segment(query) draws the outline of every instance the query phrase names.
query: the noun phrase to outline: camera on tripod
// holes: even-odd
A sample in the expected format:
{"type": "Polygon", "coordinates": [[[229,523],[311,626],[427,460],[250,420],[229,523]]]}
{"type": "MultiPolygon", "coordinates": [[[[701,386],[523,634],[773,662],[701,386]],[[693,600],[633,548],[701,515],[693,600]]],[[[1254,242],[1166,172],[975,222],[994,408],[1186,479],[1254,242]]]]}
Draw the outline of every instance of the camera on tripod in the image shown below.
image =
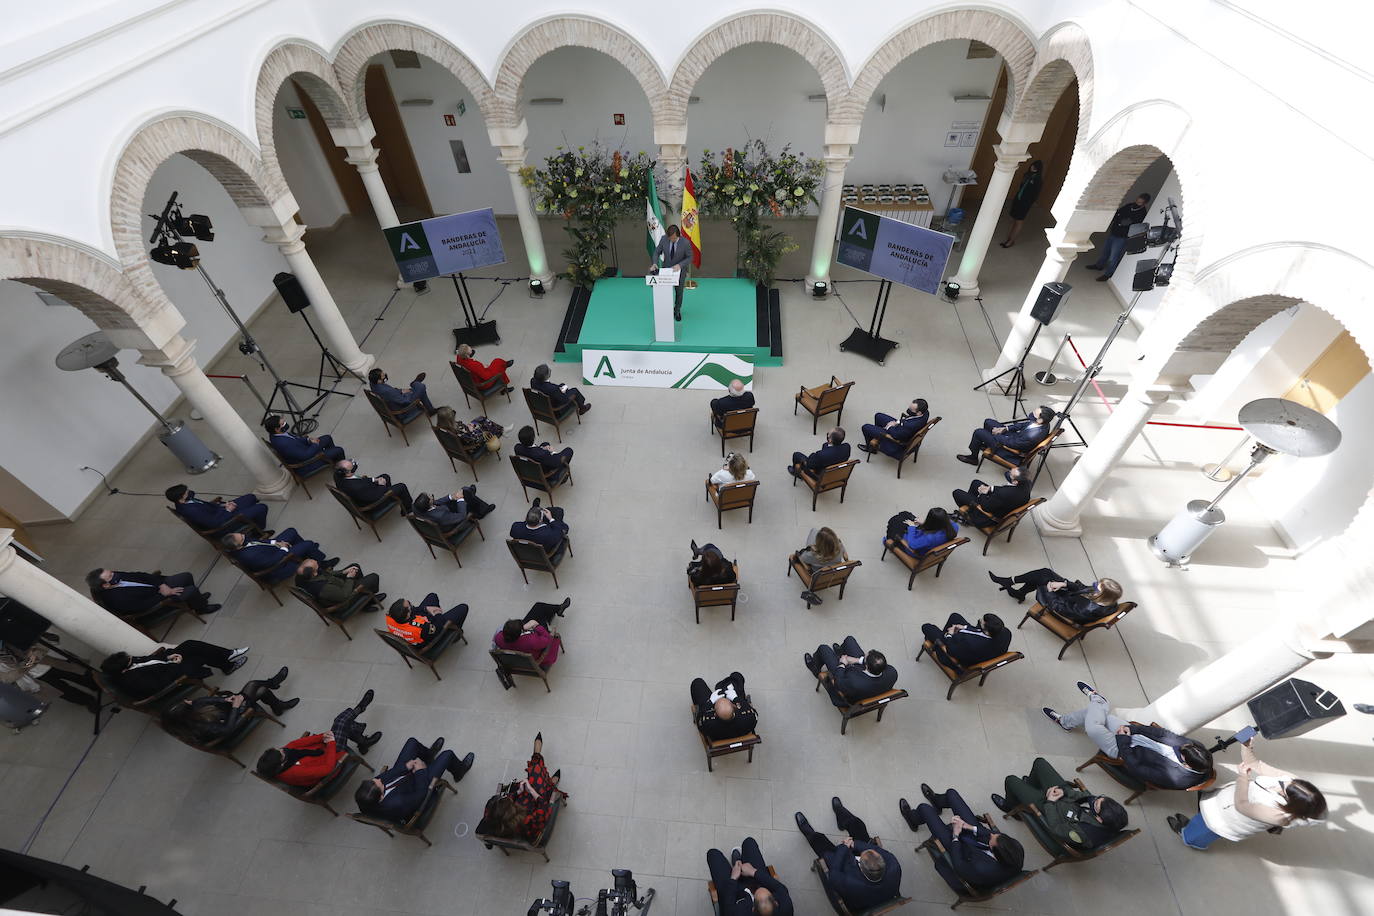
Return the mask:
{"type": "Polygon", "coordinates": [[[613,887],[599,889],[594,910],[590,902],[574,912],[575,902],[569,881],[563,880],[552,880],[552,897],[536,899],[530,906],[525,916],[538,916],[543,913],[552,916],[626,916],[633,910],[647,914],[657,891],[651,887],[641,899],[638,895],[637,886],[630,869],[612,869],[613,887]]]}

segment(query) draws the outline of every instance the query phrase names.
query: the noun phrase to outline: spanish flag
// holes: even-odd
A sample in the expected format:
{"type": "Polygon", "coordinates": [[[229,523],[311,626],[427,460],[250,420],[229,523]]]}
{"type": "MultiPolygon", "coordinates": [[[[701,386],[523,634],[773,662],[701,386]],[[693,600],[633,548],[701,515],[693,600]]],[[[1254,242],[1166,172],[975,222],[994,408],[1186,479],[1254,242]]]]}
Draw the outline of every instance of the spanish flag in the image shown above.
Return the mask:
{"type": "Polygon", "coordinates": [[[689,241],[692,246],[692,260],[693,266],[699,268],[701,264],[701,248],[698,206],[696,201],[690,168],[686,168],[686,173],[680,223],[681,232],[689,241]]]}

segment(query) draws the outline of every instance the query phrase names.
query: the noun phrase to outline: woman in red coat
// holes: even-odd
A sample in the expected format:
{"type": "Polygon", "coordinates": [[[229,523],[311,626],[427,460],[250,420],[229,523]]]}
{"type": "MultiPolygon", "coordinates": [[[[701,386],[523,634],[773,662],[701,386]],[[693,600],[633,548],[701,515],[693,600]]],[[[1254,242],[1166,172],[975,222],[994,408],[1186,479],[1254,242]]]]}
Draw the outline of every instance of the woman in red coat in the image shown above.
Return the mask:
{"type": "Polygon", "coordinates": [[[356,705],[337,714],[330,732],[304,736],[288,743],[283,749],[272,748],[263,752],[256,764],[256,771],[263,776],[290,785],[306,788],[312,787],[331,773],[340,759],[348,753],[347,742],[351,740],[356,744],[359,754],[364,754],[383,737],[380,731],[367,736],[365,724],[356,720],[374,698],[374,692],[369,688],[356,705]]]}
{"type": "Polygon", "coordinates": [[[474,358],[474,349],[468,344],[461,344],[456,349],[455,362],[469,372],[479,388],[484,390],[498,385],[503,386],[510,390],[510,381],[505,371],[516,363],[515,361],[498,358],[485,366],[474,358]]]}

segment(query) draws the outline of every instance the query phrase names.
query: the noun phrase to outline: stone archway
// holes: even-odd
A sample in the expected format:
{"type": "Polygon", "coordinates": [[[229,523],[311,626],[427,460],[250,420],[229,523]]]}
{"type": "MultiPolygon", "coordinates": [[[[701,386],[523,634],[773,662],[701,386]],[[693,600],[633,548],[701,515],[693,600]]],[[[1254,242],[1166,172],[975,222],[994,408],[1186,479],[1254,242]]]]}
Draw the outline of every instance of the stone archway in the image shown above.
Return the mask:
{"type": "Polygon", "coordinates": [[[1053,28],[1042,37],[1028,80],[1015,105],[1009,109],[1012,122],[1043,125],[1068,86],[1076,80],[1079,103],[1077,143],[1082,144],[1088,135],[1091,121],[1095,81],[1091,43],[1086,32],[1075,23],[1065,23],[1053,28]]]}
{"type": "Polygon", "coordinates": [[[356,128],[362,119],[358,112],[349,107],[348,96],[339,83],[336,71],[318,48],[296,41],[289,41],[278,45],[267,54],[259,70],[255,94],[255,124],[263,165],[267,172],[279,177],[284,186],[285,178],[281,171],[275,146],[273,111],[282,86],[288,79],[294,78],[313,103],[330,129],[356,128]]]}
{"type": "Polygon", "coordinates": [[[579,16],[563,16],[543,20],[522,31],[502,57],[494,82],[494,109],[488,124],[494,127],[515,127],[524,117],[519,109],[519,95],[525,76],[535,61],[558,48],[573,46],[599,51],[622,64],[633,75],[648,99],[655,123],[662,117],[668,93],[665,78],[649,51],[635,38],[623,30],[602,20],[579,16]]]}
{"type": "Polygon", "coordinates": [[[689,50],[674,70],[664,103],[657,126],[685,126],[687,122],[687,106],[693,88],[710,64],[726,53],[746,44],[761,43],[777,44],[797,52],[816,69],[824,87],[829,111],[833,113],[844,103],[850,82],[842,53],[830,39],[807,21],[792,15],[775,12],[752,12],[734,16],[717,23],[689,44],[689,50]]]}
{"type": "Polygon", "coordinates": [[[475,103],[489,125],[497,110],[495,96],[483,74],[462,51],[436,33],[408,23],[385,21],[363,26],[348,35],[335,52],[333,65],[340,85],[351,105],[351,110],[363,118],[367,114],[365,102],[365,75],[369,61],[378,54],[393,50],[409,50],[435,61],[456,76],[473,95],[475,103]]]}

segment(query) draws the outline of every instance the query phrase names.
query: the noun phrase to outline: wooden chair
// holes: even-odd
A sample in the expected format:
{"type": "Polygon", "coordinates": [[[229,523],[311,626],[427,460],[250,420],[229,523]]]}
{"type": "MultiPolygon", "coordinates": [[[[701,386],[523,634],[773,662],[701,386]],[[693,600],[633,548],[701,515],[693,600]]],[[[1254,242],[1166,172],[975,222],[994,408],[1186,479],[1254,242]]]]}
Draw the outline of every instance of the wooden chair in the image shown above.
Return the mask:
{"type": "Polygon", "coordinates": [[[1028,619],[1033,619],[1064,642],[1057,656],[1061,661],[1064,654],[1071,645],[1082,640],[1090,632],[1097,629],[1111,629],[1127,614],[1137,606],[1135,602],[1119,602],[1111,612],[1095,620],[1085,623],[1079,623],[1062,618],[1037,602],[1023,617],[1018,626],[1018,630],[1028,619]]]}
{"type": "MultiPolygon", "coordinates": [[[[957,909],[962,903],[975,903],[988,901],[1025,882],[1038,873],[1038,869],[1021,871],[1016,875],[993,887],[978,889],[959,878],[964,889],[957,891],[957,899],[950,909],[957,909]]],[[[932,836],[914,850],[918,856],[923,849],[929,854],[933,864],[943,861],[949,866],[947,873],[956,875],[950,853],[939,839],[932,836]]],[[[990,815],[984,814],[978,817],[991,832],[1000,833],[990,815]]]]}
{"type": "Polygon", "coordinates": [[[533,842],[474,832],[474,836],[488,849],[497,848],[505,855],[509,857],[510,851],[539,853],[548,864],[547,845],[551,838],[558,814],[568,803],[568,796],[560,792],[556,792],[552,801],[550,813],[545,825],[538,838],[533,842]]]}
{"type": "Polygon", "coordinates": [[[438,547],[451,553],[460,568],[462,564],[459,555],[459,548],[475,531],[484,542],[485,538],[478,520],[470,516],[450,530],[444,532],[435,521],[429,518],[411,514],[407,520],[428,548],[432,558],[438,559],[433,548],[438,547]]]}
{"type": "Polygon", "coordinates": [[[848,579],[854,570],[862,565],[862,561],[845,558],[842,562],[819,568],[814,571],[799,559],[798,553],[793,553],[789,559],[788,577],[794,570],[808,591],[815,592],[837,586],[839,590],[837,600],[843,600],[845,587],[848,579]]]}
{"type": "Polygon", "coordinates": [[[320,455],[303,462],[295,463],[289,462],[282,458],[272,447],[269,439],[260,439],[263,443],[290,475],[293,481],[303,489],[308,499],[313,500],[308,484],[309,479],[323,472],[332,472],[332,463],[320,455]]]}
{"type": "Polygon", "coordinates": [[[475,481],[479,480],[477,464],[487,455],[499,456],[499,451],[494,452],[488,449],[484,443],[473,449],[468,449],[455,434],[434,426],[430,426],[450,463],[456,473],[456,466],[455,459],[469,466],[474,476],[475,481]]]}
{"type": "MultiPolygon", "coordinates": [[[[820,880],[832,907],[839,916],[882,916],[912,902],[911,898],[899,896],[890,901],[859,911],[852,910],[840,899],[830,891],[826,878],[828,874],[828,866],[823,858],[814,859],[812,869],[820,880]]],[[[872,836],[872,845],[882,847],[881,837],[872,836]]]]}
{"type": "Polygon", "coordinates": [[[389,490],[379,499],[368,505],[358,505],[346,494],[331,484],[327,488],[330,493],[346,510],[354,522],[356,528],[361,530],[363,521],[368,525],[378,542],[382,540],[375,524],[394,509],[400,508],[402,504],[398,495],[389,490]]]}
{"type": "MultiPolygon", "coordinates": [[[[208,622],[186,602],[170,597],[165,597],[158,604],[143,612],[126,616],[114,615],[139,631],[149,638],[159,642],[163,640],[182,616],[189,615],[204,625],[208,622]],[[153,633],[154,629],[166,624],[160,636],[153,633]]],[[[90,590],[92,601],[101,606],[99,590],[90,590]]]]}
{"type": "Polygon", "coordinates": [[[575,486],[569,465],[565,465],[551,474],[539,462],[532,459],[512,454],[508,458],[515,472],[525,498],[529,502],[528,490],[532,489],[547,494],[549,506],[555,505],[554,491],[565,482],[571,486],[575,486]]]}
{"type": "MultiPolygon", "coordinates": [[[[546,689],[546,693],[551,692],[546,671],[540,664],[547,650],[543,650],[537,655],[516,650],[498,648],[494,644],[490,650],[490,654],[496,664],[498,671],[514,681],[514,676],[538,677],[543,683],[546,689]]],[[[560,637],[559,643],[561,652],[567,652],[560,637]]]]}
{"type": "MultiPolygon", "coordinates": [[[[1100,750],[1076,768],[1076,772],[1081,772],[1088,767],[1095,765],[1099,767],[1116,782],[1131,792],[1121,804],[1127,805],[1150,790],[1173,791],[1167,787],[1158,786],[1137,778],[1126,769],[1122,759],[1108,756],[1100,750]]],[[[1216,780],[1215,768],[1204,782],[1180,791],[1200,793],[1212,787],[1216,780]]],[[[1133,725],[1140,724],[1132,721],[1133,725]]],[[[1157,723],[1151,723],[1158,727],[1157,723]]]]}
{"type": "MultiPolygon", "coordinates": [[[[713,772],[713,762],[715,758],[742,752],[747,752],[747,762],[752,764],[753,754],[753,748],[762,743],[762,738],[753,731],[738,737],[714,740],[701,733],[699,729],[697,731],[707,758],[708,772],[713,772]]],[[[691,721],[695,723],[696,709],[695,704],[689,704],[691,721]]]]}
{"type": "Polygon", "coordinates": [[[199,528],[186,519],[176,513],[172,507],[168,506],[167,510],[175,517],[198,535],[206,540],[218,551],[222,548],[221,540],[224,535],[231,533],[242,533],[247,537],[256,538],[262,535],[263,529],[244,516],[236,514],[223,524],[213,529],[207,530],[199,528]]]}
{"type": "Polygon", "coordinates": [[[696,624],[700,624],[700,610],[705,607],[729,606],[731,611],[731,622],[735,620],[738,597],[740,589],[738,561],[732,561],[735,579],[733,583],[710,585],[695,585],[688,578],[688,585],[694,600],[696,624]]]}
{"type": "Polygon", "coordinates": [[[979,459],[976,469],[980,469],[983,461],[988,460],[1005,468],[1010,469],[1014,467],[1027,468],[1036,457],[1049,448],[1063,431],[1062,426],[1053,431],[1043,439],[1027,450],[1023,451],[1006,446],[998,446],[994,448],[985,448],[980,452],[979,459]],[[1010,458],[1002,456],[997,452],[1008,452],[1012,454],[1010,458]]]}
{"type": "Polygon", "coordinates": [[[270,721],[284,728],[284,724],[271,713],[261,709],[254,708],[246,711],[235,728],[228,734],[201,744],[166,729],[167,733],[189,747],[230,760],[245,770],[248,766],[233,753],[254,730],[265,721],[270,721]]]}
{"type": "MultiPolygon", "coordinates": [[[[1010,511],[994,525],[980,526],[969,524],[985,535],[985,543],[981,554],[985,556],[993,539],[1005,531],[1007,535],[1007,542],[1009,543],[1016,528],[1032,509],[1045,501],[1044,497],[1038,497],[1017,508],[1010,511]]],[[[960,511],[967,513],[967,506],[959,506],[960,511]]]]}
{"type": "Polygon", "coordinates": [[[356,592],[343,602],[332,606],[324,606],[311,593],[293,584],[289,589],[290,594],[313,611],[327,627],[336,627],[341,630],[348,640],[353,640],[345,624],[359,613],[368,610],[379,610],[375,592],[356,592]]]}
{"type": "MultiPolygon", "coordinates": [[[[1105,843],[1090,850],[1083,851],[1059,842],[1048,830],[1038,807],[1033,804],[1018,804],[1003,817],[1021,821],[1030,831],[1042,848],[1052,857],[1052,861],[1041,869],[1046,872],[1052,868],[1064,863],[1086,861],[1102,855],[1126,842],[1141,832],[1139,828],[1121,831],[1105,843]]],[[[1075,779],[1074,784],[1083,791],[1088,791],[1080,779],[1075,779]]]]}
{"type": "MultiPolygon", "coordinates": [[[[718,892],[714,882],[708,880],[707,885],[708,896],[712,905],[714,916],[720,916],[718,892]]],[[[776,868],[772,865],[768,865],[767,870],[770,876],[777,881],[778,874],[776,868]]]]}
{"type": "Polygon", "coordinates": [[[242,572],[262,590],[268,593],[279,606],[284,606],[276,590],[282,585],[291,581],[294,576],[294,570],[299,564],[301,558],[285,553],[273,565],[262,570],[252,570],[239,563],[232,554],[226,553],[225,555],[229,562],[242,572]],[[283,577],[277,575],[289,564],[292,568],[291,574],[283,577]]]}
{"type": "Polygon", "coordinates": [[[714,413],[710,413],[710,422],[713,430],[719,435],[721,442],[721,453],[724,458],[726,440],[749,437],[749,450],[752,454],[757,417],[759,411],[757,407],[752,407],[725,412],[718,423],[714,413]]]}
{"type": "Polygon", "coordinates": [[[889,552],[910,570],[907,589],[911,591],[916,575],[932,567],[936,569],[935,577],[938,578],[945,562],[956,548],[969,542],[969,538],[961,536],[929,550],[918,558],[904,549],[888,546],[886,537],[884,541],[884,551],[879,561],[884,561],[889,552]]]}
{"type": "Polygon", "coordinates": [[[364,388],[363,393],[381,420],[389,438],[391,437],[391,428],[394,427],[400,431],[407,447],[409,447],[407,425],[427,416],[423,406],[417,403],[400,410],[393,409],[378,395],[368,388],[364,388]]]}
{"type": "Polygon", "coordinates": [[[459,641],[467,644],[463,629],[446,625],[429,643],[418,646],[409,643],[383,628],[374,628],[373,632],[387,645],[400,655],[410,670],[415,662],[428,668],[438,681],[443,680],[435,665],[438,660],[449,647],[459,641]]]}
{"type": "Polygon", "coordinates": [[[561,443],[561,426],[572,416],[580,426],[580,414],[574,401],[570,400],[561,408],[555,408],[547,395],[528,388],[521,389],[532,416],[537,436],[540,421],[553,425],[559,442],[561,443]]]}
{"type": "Polygon", "coordinates": [[[99,689],[110,696],[117,705],[123,708],[153,716],[160,716],[164,710],[183,700],[193,698],[200,693],[211,694],[215,692],[200,679],[182,676],[161,691],[149,697],[138,699],[116,688],[110,680],[96,667],[91,672],[91,676],[99,689]]]}
{"type": "MultiPolygon", "coordinates": [[[[309,787],[296,786],[281,781],[275,777],[264,776],[255,769],[251,773],[258,779],[305,803],[322,807],[335,817],[339,814],[329,803],[338,790],[349,780],[359,767],[363,767],[370,773],[375,773],[375,769],[356,751],[348,751],[336,760],[333,770],[314,785],[309,787]]],[[[305,732],[301,737],[307,737],[311,733],[305,732]]]]}
{"type": "Polygon", "coordinates": [[[813,435],[817,430],[819,417],[832,413],[836,413],[836,425],[841,424],[843,408],[848,394],[854,383],[853,381],[842,383],[833,374],[829,384],[808,389],[804,385],[794,397],[794,416],[798,407],[804,407],[813,417],[813,435]]]}
{"type": "MultiPolygon", "coordinates": [[[[836,707],[842,716],[841,729],[841,735],[846,734],[848,720],[877,711],[876,721],[880,722],[888,704],[893,701],[908,697],[909,693],[905,689],[893,688],[863,700],[846,706],[836,707]]],[[[819,693],[824,678],[817,674],[815,691],[819,693]]],[[[827,700],[831,696],[827,690],[827,700]]]]}
{"type": "Polygon", "coordinates": [[[992,672],[1023,658],[1023,654],[1018,651],[1009,651],[990,660],[969,666],[961,671],[948,666],[936,654],[932,643],[928,640],[924,640],[921,649],[916,657],[916,661],[920,661],[923,655],[929,654],[951,683],[946,696],[947,701],[951,699],[956,687],[977,678],[980,688],[992,672]]]}
{"type": "Polygon", "coordinates": [[[552,555],[546,552],[543,546],[528,540],[508,538],[506,542],[510,553],[520,569],[526,584],[528,584],[527,570],[547,572],[554,578],[555,588],[559,588],[556,569],[561,563],[565,555],[569,556],[573,555],[570,538],[565,537],[562,546],[552,555]]]}
{"type": "Polygon", "coordinates": [[[486,413],[485,403],[489,399],[493,399],[500,395],[504,394],[510,404],[509,387],[496,380],[484,391],[476,380],[466,368],[455,362],[451,362],[450,367],[459,384],[465,399],[465,405],[470,408],[472,398],[478,399],[480,410],[486,413]]]}
{"type": "Polygon", "coordinates": [[[793,477],[794,488],[798,480],[804,482],[813,493],[813,512],[816,511],[817,500],[820,493],[835,489],[840,489],[840,503],[844,502],[848,482],[853,470],[860,463],[856,458],[832,465],[822,469],[819,475],[814,477],[804,468],[798,471],[793,477]]]}
{"type": "Polygon", "coordinates": [[[748,523],[752,524],[752,513],[760,481],[756,480],[733,482],[721,485],[712,484],[708,476],[705,485],[706,499],[716,505],[718,516],[718,530],[723,529],[723,512],[747,507],[748,511],[748,523]]]}
{"type": "MultiPolygon", "coordinates": [[[[896,463],[897,478],[900,479],[903,466],[909,456],[914,467],[917,462],[920,448],[929,432],[943,419],[938,416],[930,419],[911,439],[901,443],[902,449],[898,455],[888,457],[895,457],[896,463]]],[[[870,460],[875,452],[879,454],[888,454],[878,449],[867,453],[865,464],[870,460]]],[[[900,442],[885,434],[879,437],[880,442],[884,439],[893,442],[900,442]]]]}
{"type": "Polygon", "coordinates": [[[418,837],[429,847],[433,845],[423,831],[432,820],[442,800],[444,791],[456,794],[456,789],[446,778],[440,778],[431,787],[425,799],[417,810],[404,822],[397,822],[378,816],[367,815],[361,812],[350,813],[349,817],[357,822],[377,827],[394,839],[395,834],[418,837]]]}

